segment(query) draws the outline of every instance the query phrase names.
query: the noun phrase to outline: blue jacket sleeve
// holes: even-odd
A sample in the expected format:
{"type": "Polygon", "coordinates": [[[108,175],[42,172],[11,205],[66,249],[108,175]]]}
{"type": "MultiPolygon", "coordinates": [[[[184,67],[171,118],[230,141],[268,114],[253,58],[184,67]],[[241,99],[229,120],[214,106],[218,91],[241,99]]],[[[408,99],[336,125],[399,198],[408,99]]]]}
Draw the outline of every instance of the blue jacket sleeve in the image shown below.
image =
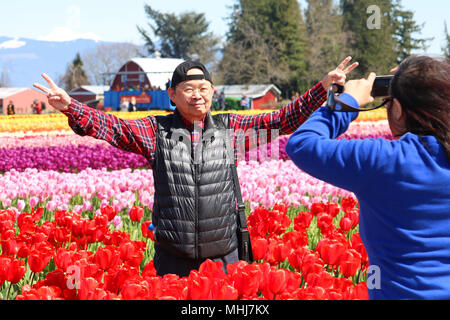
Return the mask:
{"type": "MultiPolygon", "coordinates": [[[[349,125],[357,116],[359,112],[333,112],[327,106],[319,109],[291,136],[286,146],[286,152],[294,163],[303,171],[317,178],[349,191],[356,192],[362,187],[367,185],[373,175],[370,171],[382,164],[377,163],[381,150],[388,142],[381,139],[347,140],[333,140],[346,131],[349,125]]],[[[359,107],[355,99],[347,94],[342,94],[341,99],[348,104],[355,107],[359,107]]]]}

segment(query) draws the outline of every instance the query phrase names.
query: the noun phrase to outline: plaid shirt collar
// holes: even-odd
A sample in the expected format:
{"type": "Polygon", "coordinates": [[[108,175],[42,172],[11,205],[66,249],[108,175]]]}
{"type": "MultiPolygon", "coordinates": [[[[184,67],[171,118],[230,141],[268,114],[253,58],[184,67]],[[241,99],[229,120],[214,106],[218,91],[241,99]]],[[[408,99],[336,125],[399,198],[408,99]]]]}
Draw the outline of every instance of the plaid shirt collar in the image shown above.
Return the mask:
{"type": "MultiPolygon", "coordinates": [[[[188,130],[193,131],[194,129],[194,123],[191,122],[186,119],[180,114],[180,116],[184,125],[185,125],[188,130]]],[[[201,121],[197,121],[197,125],[199,124],[201,129],[204,129],[204,119],[200,122],[201,121]]]]}

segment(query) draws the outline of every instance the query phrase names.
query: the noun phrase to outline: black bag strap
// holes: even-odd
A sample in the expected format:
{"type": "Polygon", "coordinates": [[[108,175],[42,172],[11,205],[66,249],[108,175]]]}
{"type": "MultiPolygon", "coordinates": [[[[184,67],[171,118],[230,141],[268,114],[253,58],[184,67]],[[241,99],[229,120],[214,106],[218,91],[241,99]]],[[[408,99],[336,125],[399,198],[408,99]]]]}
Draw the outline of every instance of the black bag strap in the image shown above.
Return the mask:
{"type": "Polygon", "coordinates": [[[241,190],[238,178],[236,164],[233,162],[231,166],[232,171],[236,197],[237,201],[237,205],[239,214],[239,217],[240,227],[243,228],[247,229],[247,226],[245,212],[245,205],[242,198],[241,190]]]}

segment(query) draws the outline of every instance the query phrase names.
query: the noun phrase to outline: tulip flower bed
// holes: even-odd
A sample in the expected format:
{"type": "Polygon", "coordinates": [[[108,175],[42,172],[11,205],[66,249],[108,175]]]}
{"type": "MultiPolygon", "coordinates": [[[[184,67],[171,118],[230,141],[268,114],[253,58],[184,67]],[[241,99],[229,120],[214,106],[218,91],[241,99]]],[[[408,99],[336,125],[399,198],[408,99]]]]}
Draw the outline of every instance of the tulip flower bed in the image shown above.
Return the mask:
{"type": "MultiPolygon", "coordinates": [[[[256,261],[251,264],[240,262],[228,266],[227,273],[223,272],[220,264],[207,260],[187,277],[181,278],[175,275],[157,276],[153,264],[154,245],[149,227],[154,193],[152,172],[142,156],[115,149],[106,143],[89,137],[78,137],[68,128],[65,116],[59,114],[3,117],[0,131],[0,299],[265,299],[367,299],[366,283],[368,259],[358,232],[359,209],[352,193],[327,184],[304,173],[289,161],[283,149],[288,137],[278,138],[279,158],[259,158],[259,149],[246,154],[246,161],[239,162],[238,168],[243,198],[246,203],[249,229],[256,261]]],[[[385,117],[379,112],[364,114],[363,121],[355,121],[339,139],[358,139],[382,137],[392,139],[385,117]]],[[[139,118],[149,113],[127,113],[118,115],[123,118],[139,118]]]]}
{"type": "Polygon", "coordinates": [[[343,198],[340,206],[333,203],[314,203],[309,210],[298,211],[280,203],[270,210],[260,206],[250,213],[248,220],[256,262],[251,264],[242,261],[229,266],[225,274],[219,262],[205,261],[198,270],[192,271],[188,277],[181,278],[175,275],[156,276],[152,258],[153,245],[148,227],[150,223],[143,207],[131,207],[127,220],[127,226],[122,232],[111,227],[111,223],[118,213],[112,206],[104,206],[91,219],[74,212],[57,210],[49,216],[40,208],[21,213],[11,209],[0,211],[0,227],[2,254],[0,258],[0,295],[5,299],[163,299],[367,299],[367,289],[364,280],[367,264],[367,257],[357,232],[358,212],[354,198],[343,198]]]}

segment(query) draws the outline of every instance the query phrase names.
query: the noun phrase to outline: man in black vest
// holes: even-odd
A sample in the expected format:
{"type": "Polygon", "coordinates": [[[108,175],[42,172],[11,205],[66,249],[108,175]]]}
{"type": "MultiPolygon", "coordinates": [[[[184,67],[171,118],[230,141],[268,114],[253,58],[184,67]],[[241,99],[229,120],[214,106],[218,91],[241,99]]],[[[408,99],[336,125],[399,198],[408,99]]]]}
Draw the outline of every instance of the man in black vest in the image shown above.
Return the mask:
{"type": "Polygon", "coordinates": [[[211,115],[210,111],[214,90],[210,74],[201,63],[189,61],[183,62],[174,71],[168,94],[176,109],[174,113],[167,116],[154,116],[133,120],[125,120],[88,107],[71,98],[47,76],[42,74],[50,88],[37,84],[33,85],[47,94],[49,103],[68,117],[69,124],[75,133],[102,139],[116,147],[145,156],[153,170],[155,191],[152,221],[155,227],[155,249],[154,264],[159,276],[170,273],[186,276],[206,259],[222,262],[225,271],[227,265],[238,261],[237,236],[236,196],[231,165],[235,163],[238,151],[244,152],[262,142],[266,143],[279,134],[292,134],[326,99],[326,91],[332,82],[344,83],[346,74],[356,67],[357,63],[346,66],[352,57],[348,57],[337,68],[326,75],[324,79],[298,99],[278,111],[253,115],[246,115],[230,113],[211,115]],[[257,136],[254,142],[244,133],[248,130],[272,132],[265,137],[257,136]],[[233,132],[240,132],[244,142],[244,150],[238,150],[239,135],[233,136],[233,132]]]}

